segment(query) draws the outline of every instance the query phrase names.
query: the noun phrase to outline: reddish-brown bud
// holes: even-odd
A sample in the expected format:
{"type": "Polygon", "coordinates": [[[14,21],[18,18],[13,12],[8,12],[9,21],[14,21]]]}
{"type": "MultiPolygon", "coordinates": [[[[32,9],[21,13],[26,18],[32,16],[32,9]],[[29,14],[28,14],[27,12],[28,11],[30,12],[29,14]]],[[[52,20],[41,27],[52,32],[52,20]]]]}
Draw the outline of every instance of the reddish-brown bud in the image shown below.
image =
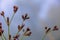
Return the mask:
{"type": "Polygon", "coordinates": [[[0,29],[0,36],[3,34],[4,30],[0,29]]]}
{"type": "Polygon", "coordinates": [[[44,28],[47,29],[47,27],[44,28]]]}
{"type": "Polygon", "coordinates": [[[18,31],[21,31],[24,26],[24,24],[20,25],[18,25],[18,31]]]}
{"type": "Polygon", "coordinates": [[[46,31],[47,34],[51,29],[52,28],[48,28],[46,31]]]}
{"type": "Polygon", "coordinates": [[[54,26],[53,31],[59,30],[60,29],[56,26],[54,26]]]}
{"type": "Polygon", "coordinates": [[[26,31],[30,31],[30,29],[28,27],[26,31]]]}
{"type": "Polygon", "coordinates": [[[30,36],[32,33],[29,28],[27,28],[25,34],[24,32],[24,36],[30,36]]]}
{"type": "Polygon", "coordinates": [[[1,15],[4,16],[4,11],[2,11],[1,15]]]}
{"type": "Polygon", "coordinates": [[[29,36],[33,33],[30,31],[28,31],[24,33],[24,36],[29,36]]]}
{"type": "Polygon", "coordinates": [[[11,35],[9,35],[9,40],[11,40],[11,35]]]}
{"type": "Polygon", "coordinates": [[[9,27],[9,17],[7,17],[7,24],[9,27]]]}
{"type": "Polygon", "coordinates": [[[24,21],[26,21],[24,20],[31,18],[27,15],[29,14],[24,14],[26,15],[22,15],[23,22],[24,21]]]}
{"type": "Polygon", "coordinates": [[[18,9],[18,7],[17,6],[13,6],[13,10],[15,14],[16,13],[18,9]]]}
{"type": "Polygon", "coordinates": [[[19,39],[17,38],[21,35],[17,35],[12,38],[19,39]]]}

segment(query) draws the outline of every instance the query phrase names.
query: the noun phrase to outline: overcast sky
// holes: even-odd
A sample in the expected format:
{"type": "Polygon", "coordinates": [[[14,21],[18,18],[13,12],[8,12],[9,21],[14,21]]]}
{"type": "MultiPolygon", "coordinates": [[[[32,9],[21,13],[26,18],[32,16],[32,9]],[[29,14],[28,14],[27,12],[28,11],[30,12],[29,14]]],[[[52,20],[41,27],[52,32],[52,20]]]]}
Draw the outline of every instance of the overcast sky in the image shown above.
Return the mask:
{"type": "MultiPolygon", "coordinates": [[[[32,34],[30,38],[26,39],[27,40],[41,40],[44,34],[44,28],[45,26],[52,27],[56,25],[60,28],[60,0],[17,0],[19,1],[15,0],[0,0],[0,12],[3,11],[5,12],[5,16],[8,17],[10,17],[10,19],[13,13],[13,6],[16,5],[19,7],[19,8],[15,16],[14,17],[13,21],[12,21],[10,29],[11,29],[11,34],[13,35],[17,32],[17,28],[18,24],[21,24],[22,22],[21,15],[27,13],[29,14],[30,18],[31,19],[26,22],[26,26],[30,27],[30,28],[32,32],[32,34]]],[[[48,35],[47,38],[44,40],[52,40],[48,38],[53,37],[53,40],[60,40],[60,31],[56,31],[58,32],[52,32],[54,33],[50,34],[52,36],[49,37],[48,35]]],[[[4,20],[2,16],[0,14],[0,22],[4,23],[3,24],[3,28],[5,31],[6,36],[5,34],[6,37],[7,35],[7,25],[6,25],[4,20]]],[[[26,27],[25,26],[25,28],[26,28],[26,27]]]]}

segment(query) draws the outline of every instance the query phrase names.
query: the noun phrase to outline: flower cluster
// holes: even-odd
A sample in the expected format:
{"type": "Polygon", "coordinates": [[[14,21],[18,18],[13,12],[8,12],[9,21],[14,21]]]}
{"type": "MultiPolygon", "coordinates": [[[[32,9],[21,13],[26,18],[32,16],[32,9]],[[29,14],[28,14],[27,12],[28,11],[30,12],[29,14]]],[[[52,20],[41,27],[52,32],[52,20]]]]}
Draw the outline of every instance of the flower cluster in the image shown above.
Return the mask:
{"type": "Polygon", "coordinates": [[[48,33],[52,32],[53,31],[58,31],[59,30],[58,25],[57,27],[56,25],[52,28],[45,27],[45,34],[42,38],[42,40],[44,40],[44,39],[48,33]]]}
{"type": "Polygon", "coordinates": [[[27,28],[26,33],[25,31],[24,36],[30,36],[32,32],[31,32],[29,28],[27,28]]]}
{"type": "MultiPolygon", "coordinates": [[[[21,40],[18,38],[20,37],[19,33],[22,29],[23,31],[24,25],[25,27],[24,21],[30,18],[27,13],[24,15],[22,15],[23,22],[22,25],[18,25],[18,31],[16,35],[12,37],[12,35],[10,33],[10,25],[14,17],[14,16],[18,10],[18,7],[17,6],[13,6],[13,11],[14,13],[10,21],[9,17],[5,17],[5,14],[4,16],[5,12],[3,10],[0,14],[4,19],[8,27],[8,40],[12,40],[13,37],[13,40],[19,40],[17,39],[21,40]],[[6,20],[6,18],[7,18],[7,19],[6,20]]],[[[26,31],[21,35],[26,36],[30,36],[32,33],[30,29],[31,28],[26,28],[26,31]]],[[[0,36],[3,34],[4,30],[2,30],[2,23],[0,21],[0,36]]],[[[6,39],[5,35],[3,40],[7,40],[6,39]]]]}
{"type": "Polygon", "coordinates": [[[12,8],[15,10],[13,10],[15,14],[17,12],[18,8],[19,7],[15,6],[12,8]]]}
{"type": "Polygon", "coordinates": [[[28,15],[29,14],[24,14],[26,15],[22,15],[22,17],[23,21],[24,21],[30,18],[28,15]]]}
{"type": "Polygon", "coordinates": [[[53,29],[46,27],[45,28],[47,34],[49,31],[56,31],[60,29],[56,26],[54,26],[53,29]]]}

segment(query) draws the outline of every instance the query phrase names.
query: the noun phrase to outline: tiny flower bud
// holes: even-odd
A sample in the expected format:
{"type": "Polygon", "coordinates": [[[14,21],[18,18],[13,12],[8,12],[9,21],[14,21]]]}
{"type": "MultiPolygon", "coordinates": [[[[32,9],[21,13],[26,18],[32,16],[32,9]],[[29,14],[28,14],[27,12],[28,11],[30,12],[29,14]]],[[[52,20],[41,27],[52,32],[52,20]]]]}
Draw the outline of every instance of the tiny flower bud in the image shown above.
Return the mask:
{"type": "Polygon", "coordinates": [[[4,11],[2,11],[1,15],[4,16],[4,11]]]}
{"type": "Polygon", "coordinates": [[[30,29],[28,27],[26,31],[30,31],[30,29]]]}
{"type": "Polygon", "coordinates": [[[53,31],[59,30],[60,29],[56,26],[54,26],[53,31]]]}
{"type": "Polygon", "coordinates": [[[25,18],[28,19],[30,18],[27,13],[26,15],[25,13],[25,18]]]}
{"type": "Polygon", "coordinates": [[[21,31],[24,26],[24,24],[20,25],[22,26],[18,25],[18,31],[21,31]]]}
{"type": "Polygon", "coordinates": [[[9,27],[9,17],[7,17],[7,24],[9,27]]]}
{"type": "Polygon", "coordinates": [[[25,19],[28,15],[29,14],[25,14],[25,19]]]}
{"type": "Polygon", "coordinates": [[[21,35],[17,35],[12,38],[14,38],[19,39],[17,38],[21,35]]]}
{"type": "Polygon", "coordinates": [[[24,36],[30,36],[32,33],[29,28],[27,28],[25,34],[24,32],[24,36]]]}
{"type": "Polygon", "coordinates": [[[18,9],[17,5],[16,7],[15,5],[13,8],[14,13],[16,13],[18,9]]]}
{"type": "Polygon", "coordinates": [[[48,28],[46,31],[47,34],[51,29],[52,28],[48,28]]]}
{"type": "Polygon", "coordinates": [[[23,14],[22,17],[23,21],[25,21],[25,18],[23,14]]]}
{"type": "Polygon", "coordinates": [[[47,27],[44,28],[47,29],[47,27]]]}
{"type": "Polygon", "coordinates": [[[24,14],[26,15],[22,15],[22,17],[23,21],[24,21],[30,18],[29,16],[28,18],[28,14],[24,14]]]}

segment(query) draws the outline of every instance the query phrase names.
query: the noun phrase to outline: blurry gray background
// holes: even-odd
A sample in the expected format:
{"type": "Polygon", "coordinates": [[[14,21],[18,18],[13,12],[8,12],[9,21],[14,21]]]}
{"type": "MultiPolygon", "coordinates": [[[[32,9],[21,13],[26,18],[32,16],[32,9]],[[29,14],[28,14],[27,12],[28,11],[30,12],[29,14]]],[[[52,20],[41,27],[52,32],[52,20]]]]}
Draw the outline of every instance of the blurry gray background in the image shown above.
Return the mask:
{"type": "MultiPolygon", "coordinates": [[[[25,29],[26,27],[30,27],[30,28],[32,32],[32,33],[31,37],[30,37],[25,40],[41,40],[44,34],[44,28],[45,26],[52,27],[56,25],[60,28],[60,0],[0,0],[0,12],[3,11],[5,12],[5,16],[7,17],[11,17],[9,18],[11,19],[13,12],[13,6],[16,5],[20,8],[18,10],[16,14],[17,15],[15,15],[10,27],[11,31],[11,34],[14,35],[17,31],[18,29],[17,28],[18,24],[21,24],[22,22],[22,20],[21,15],[27,13],[29,14],[30,18],[30,20],[26,21],[26,22],[25,25],[26,23],[25,29]]],[[[59,31],[53,32],[49,35],[51,36],[48,36],[44,39],[47,40],[60,40],[60,29],[59,31]]],[[[6,37],[7,35],[7,26],[2,16],[0,14],[0,22],[2,22],[3,28],[5,31],[6,36],[5,34],[6,37]]]]}

